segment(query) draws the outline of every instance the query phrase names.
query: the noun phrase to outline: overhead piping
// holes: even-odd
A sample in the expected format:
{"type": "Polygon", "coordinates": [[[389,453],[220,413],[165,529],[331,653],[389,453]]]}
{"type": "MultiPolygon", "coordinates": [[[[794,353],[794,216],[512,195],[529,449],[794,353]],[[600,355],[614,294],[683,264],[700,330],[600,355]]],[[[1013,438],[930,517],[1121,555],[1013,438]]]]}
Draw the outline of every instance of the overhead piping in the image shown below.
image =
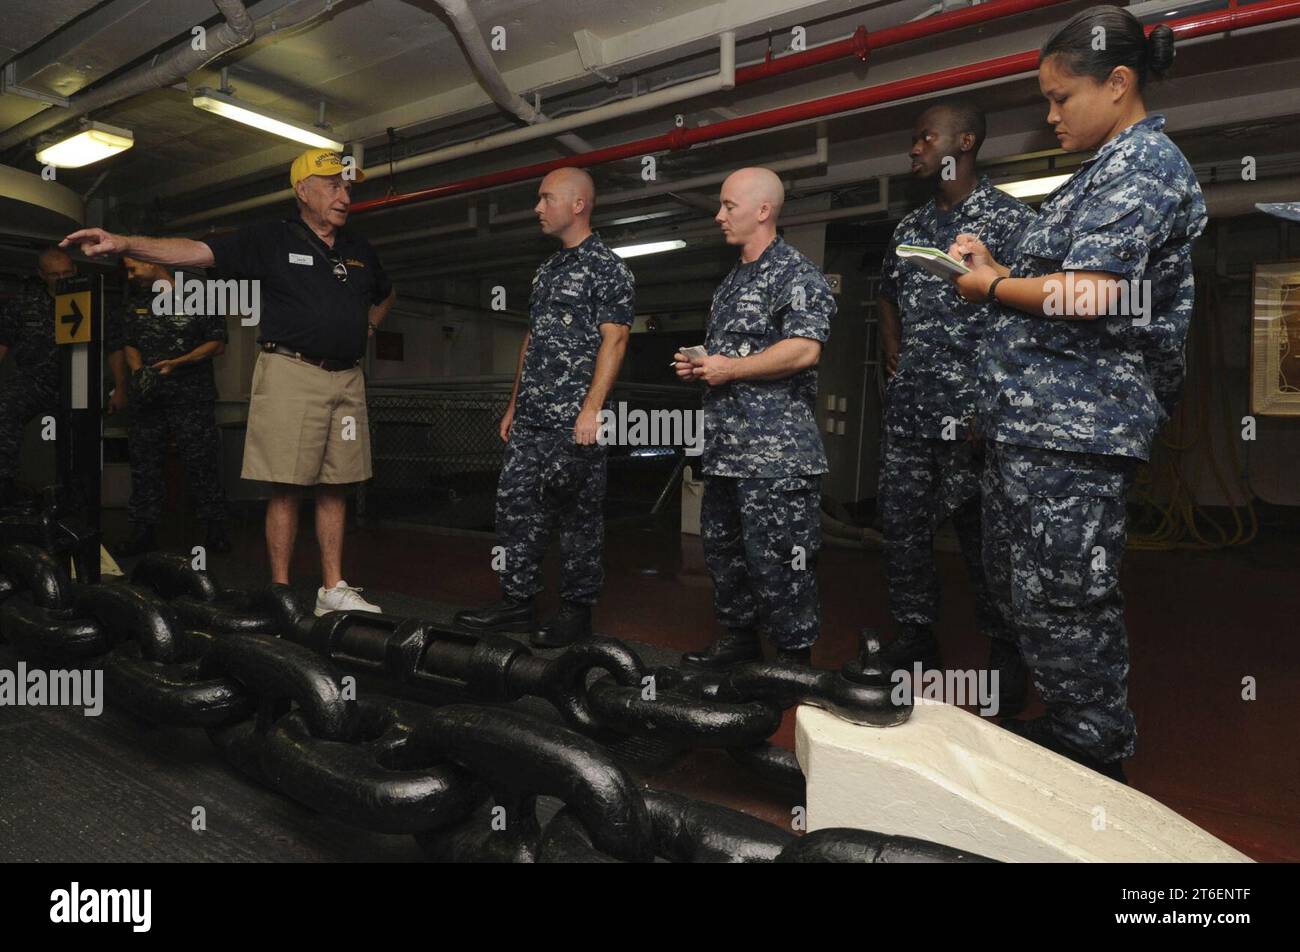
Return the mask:
{"type": "MultiPolygon", "coordinates": [[[[734,85],[734,34],[727,32],[720,36],[720,69],[716,74],[596,108],[458,144],[397,161],[391,164],[391,175],[457,159],[469,157],[500,148],[554,135],[562,131],[619,118],[730,88],[734,85]]],[[[281,190],[180,217],[169,223],[171,227],[179,227],[291,199],[293,195],[292,189],[281,190]]],[[[390,166],[378,165],[366,172],[368,181],[390,175],[390,166]]]]}
{"type": "Polygon", "coordinates": [[[0,134],[0,151],[6,150],[56,126],[127,98],[175,83],[215,59],[251,41],[256,35],[255,25],[244,4],[238,0],[212,0],[225,21],[206,33],[205,49],[194,50],[189,37],[154,61],[104,85],[70,98],[68,108],[51,108],[38,113],[0,134]]]}
{"type": "MultiPolygon", "coordinates": [[[[862,26],[847,38],[778,57],[769,56],[761,63],[735,68],[734,32],[721,34],[719,72],[627,100],[623,100],[517,130],[512,130],[394,162],[394,174],[461,158],[547,136],[561,130],[588,125],[636,113],[848,57],[866,60],[870,51],[1060,4],[1068,0],[992,0],[988,2],[870,33],[862,26]]],[[[285,189],[186,215],[172,221],[169,226],[178,228],[293,198],[291,189],[285,189]]],[[[367,176],[373,179],[389,175],[388,167],[378,167],[367,176]]]]}
{"type": "MultiPolygon", "coordinates": [[[[462,44],[472,68],[486,91],[499,106],[530,125],[547,121],[546,116],[509,88],[483,38],[479,23],[470,9],[467,0],[434,0],[449,18],[462,44]]],[[[590,152],[593,147],[576,134],[557,135],[558,140],[575,152],[590,152]]]]}
{"type": "MultiPolygon", "coordinates": [[[[586,154],[489,173],[455,182],[352,204],[352,212],[358,213],[416,203],[539,178],[561,166],[589,167],[636,156],[687,149],[696,144],[715,141],[959,87],[1034,71],[1039,63],[1039,51],[1031,50],[796,104],[691,129],[678,128],[667,133],[596,150],[586,154]]],[[[1263,0],[1247,7],[1237,7],[1165,21],[1177,36],[1186,39],[1300,18],[1300,0],[1263,0]]],[[[908,40],[918,37],[912,32],[944,23],[947,16],[967,15],[1003,5],[995,2],[891,29],[906,32],[908,40]]],[[[1005,0],[1005,4],[1025,8],[1033,0],[1005,0]]],[[[869,37],[873,49],[878,32],[869,37]]],[[[1156,24],[1147,26],[1148,33],[1156,24]]]]}

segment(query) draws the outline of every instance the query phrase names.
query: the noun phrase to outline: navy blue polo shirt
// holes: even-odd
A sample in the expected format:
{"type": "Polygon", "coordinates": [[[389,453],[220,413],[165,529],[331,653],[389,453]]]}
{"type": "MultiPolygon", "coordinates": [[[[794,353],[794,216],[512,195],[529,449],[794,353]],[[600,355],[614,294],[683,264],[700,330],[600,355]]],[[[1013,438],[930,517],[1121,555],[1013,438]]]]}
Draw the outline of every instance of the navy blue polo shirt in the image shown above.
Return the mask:
{"type": "Polygon", "coordinates": [[[369,307],[382,303],[393,289],[373,248],[364,238],[344,228],[337,231],[333,247],[328,247],[299,218],[260,223],[202,239],[212,251],[215,269],[224,277],[260,280],[259,342],[276,342],[313,357],[354,362],[365,354],[369,307]],[[346,268],[346,281],[335,275],[346,268]]]}

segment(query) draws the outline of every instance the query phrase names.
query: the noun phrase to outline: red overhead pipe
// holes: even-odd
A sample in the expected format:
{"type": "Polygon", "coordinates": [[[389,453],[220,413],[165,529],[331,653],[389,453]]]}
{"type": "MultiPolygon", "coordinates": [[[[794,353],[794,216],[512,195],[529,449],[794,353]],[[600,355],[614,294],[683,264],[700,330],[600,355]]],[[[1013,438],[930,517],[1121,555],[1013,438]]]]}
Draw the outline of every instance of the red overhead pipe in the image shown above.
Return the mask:
{"type": "Polygon", "coordinates": [[[1017,14],[1061,4],[1070,0],[993,0],[989,2],[870,32],[862,25],[849,37],[804,51],[768,59],[761,63],[736,69],[735,84],[739,85],[851,56],[865,61],[871,51],[929,36],[956,31],[966,27],[1017,14]]]}
{"type": "MultiPolygon", "coordinates": [[[[1033,50],[799,103],[691,129],[676,129],[661,135],[526,166],[493,172],[455,182],[352,204],[351,211],[356,213],[420,202],[541,177],[557,168],[591,166],[658,152],[680,150],[699,143],[721,139],[966,85],[1033,71],[1038,65],[1038,52],[1033,50]]],[[[1166,21],[1177,37],[1186,39],[1300,18],[1300,0],[1264,0],[1258,3],[1166,21]]],[[[1006,0],[982,6],[1035,5],[1029,0],[1006,0]]],[[[897,30],[923,26],[930,20],[891,28],[897,30]]],[[[791,56],[772,61],[779,64],[791,56]]],[[[1149,34],[1156,24],[1146,27],[1149,34]]]]}
{"type": "MultiPolygon", "coordinates": [[[[773,58],[769,49],[767,57],[762,63],[736,68],[733,83],[737,86],[850,56],[865,61],[872,46],[866,26],[859,26],[850,37],[818,46],[808,50],[773,58]]],[[[1063,0],[1052,0],[1052,2],[1063,2],[1063,0]]]]}

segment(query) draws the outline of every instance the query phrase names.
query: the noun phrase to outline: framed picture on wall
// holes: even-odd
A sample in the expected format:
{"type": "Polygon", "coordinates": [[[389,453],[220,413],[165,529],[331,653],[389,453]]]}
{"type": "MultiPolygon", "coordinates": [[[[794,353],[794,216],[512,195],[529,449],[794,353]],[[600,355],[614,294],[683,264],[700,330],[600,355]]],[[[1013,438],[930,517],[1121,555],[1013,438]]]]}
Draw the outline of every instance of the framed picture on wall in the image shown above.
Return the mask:
{"type": "Polygon", "coordinates": [[[1300,260],[1255,265],[1253,274],[1251,356],[1251,413],[1260,415],[1300,416],[1300,260]]]}

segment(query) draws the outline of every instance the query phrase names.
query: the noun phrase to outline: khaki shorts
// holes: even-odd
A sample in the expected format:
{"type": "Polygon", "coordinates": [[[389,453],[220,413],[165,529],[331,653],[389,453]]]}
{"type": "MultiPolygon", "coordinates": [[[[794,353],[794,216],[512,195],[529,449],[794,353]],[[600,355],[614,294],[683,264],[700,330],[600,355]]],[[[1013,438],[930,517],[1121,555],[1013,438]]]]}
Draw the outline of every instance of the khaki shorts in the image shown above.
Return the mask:
{"type": "Polygon", "coordinates": [[[244,479],[303,485],[355,483],[372,476],[370,442],[364,376],[360,367],[344,371],[328,371],[283,354],[259,353],[253,375],[242,470],[244,479]]]}

